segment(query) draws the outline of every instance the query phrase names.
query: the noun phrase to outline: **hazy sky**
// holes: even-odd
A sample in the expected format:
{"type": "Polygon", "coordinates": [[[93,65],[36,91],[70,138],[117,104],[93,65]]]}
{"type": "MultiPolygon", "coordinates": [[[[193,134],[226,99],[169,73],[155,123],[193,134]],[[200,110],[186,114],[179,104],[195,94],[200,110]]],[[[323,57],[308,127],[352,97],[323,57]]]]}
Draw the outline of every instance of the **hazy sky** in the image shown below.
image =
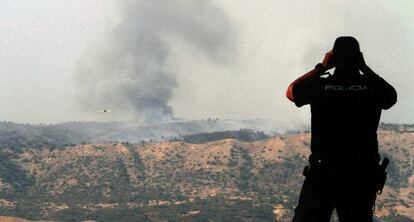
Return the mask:
{"type": "MultiPolygon", "coordinates": [[[[117,59],[126,43],[119,44],[119,39],[125,41],[133,37],[127,35],[145,36],[147,31],[140,31],[139,27],[163,25],[156,28],[148,28],[148,38],[155,34],[166,51],[155,65],[163,63],[162,72],[170,75],[178,83],[169,89],[171,94],[164,99],[173,112],[174,116],[199,119],[211,117],[244,119],[261,118],[270,118],[282,121],[309,121],[309,107],[298,109],[285,98],[285,89],[289,83],[321,61],[325,52],[331,48],[336,36],[351,35],[358,39],[368,65],[396,88],[399,94],[397,105],[384,113],[382,120],[388,122],[414,123],[414,67],[412,63],[414,56],[414,1],[409,0],[391,1],[365,1],[349,0],[345,1],[245,0],[194,0],[170,1],[164,5],[162,0],[153,1],[147,0],[148,4],[117,0],[35,0],[0,0],[0,120],[31,123],[48,122],[60,122],[74,120],[113,120],[130,118],[128,102],[108,102],[107,106],[98,95],[99,103],[91,103],[91,109],[85,109],[85,97],[94,102],[96,92],[79,96],[88,87],[94,88],[94,77],[99,84],[100,76],[93,73],[99,65],[115,79],[123,74],[108,71],[117,69],[107,68],[102,57],[117,59]],[[102,115],[96,111],[107,108],[114,110],[108,115],[102,115]],[[89,65],[90,73],[80,70],[86,60],[89,65]],[[88,79],[88,83],[80,86],[79,79],[88,79]],[[140,7],[149,7],[148,16],[140,7]],[[122,46],[113,51],[110,46],[122,46]],[[131,23],[134,19],[139,20],[139,24],[131,23]],[[138,29],[129,33],[128,28],[138,29]],[[160,17],[155,16],[159,9],[160,17]]],[[[153,62],[154,57],[148,58],[135,51],[133,57],[144,57],[153,62]]],[[[148,81],[140,84],[156,89],[156,85],[147,85],[148,81]]],[[[138,42],[133,45],[141,47],[143,43],[138,42]]]]}

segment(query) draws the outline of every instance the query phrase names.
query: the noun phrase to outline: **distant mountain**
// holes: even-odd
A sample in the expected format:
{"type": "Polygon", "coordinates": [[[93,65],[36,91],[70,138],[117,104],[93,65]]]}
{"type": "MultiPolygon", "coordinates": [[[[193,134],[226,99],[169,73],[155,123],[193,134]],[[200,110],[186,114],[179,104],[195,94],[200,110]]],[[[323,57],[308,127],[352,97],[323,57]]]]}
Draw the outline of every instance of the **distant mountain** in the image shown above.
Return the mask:
{"type": "Polygon", "coordinates": [[[222,131],[205,133],[199,133],[186,135],[182,136],[182,140],[189,143],[194,143],[199,144],[214,141],[226,139],[236,139],[240,141],[247,142],[252,142],[258,140],[262,140],[267,139],[270,137],[263,132],[256,132],[250,129],[240,129],[242,130],[234,131],[222,131]]]}
{"type": "MultiPolygon", "coordinates": [[[[47,143],[32,148],[25,139],[17,140],[26,147],[15,146],[14,140],[4,144],[0,147],[0,215],[13,216],[35,220],[81,221],[85,220],[108,221],[273,221],[289,221],[303,181],[302,170],[306,164],[309,151],[310,134],[306,132],[288,133],[268,136],[259,132],[248,130],[200,133],[168,141],[131,143],[125,142],[85,143],[77,143],[67,138],[68,146],[46,147],[47,143]]],[[[378,197],[376,208],[377,221],[414,221],[414,146],[414,125],[382,124],[379,133],[381,154],[390,158],[389,177],[383,194],[378,197]]],[[[19,131],[30,139],[34,134],[29,127],[19,131]]],[[[43,135],[41,141],[55,141],[43,135]]],[[[18,136],[12,137],[8,134],[4,137],[0,134],[1,138],[19,138],[18,136]]]]}
{"type": "Polygon", "coordinates": [[[175,138],[180,138],[184,135],[199,133],[245,129],[251,129],[257,131],[261,131],[270,134],[284,132],[295,129],[306,129],[306,127],[299,124],[285,123],[266,119],[248,120],[230,120],[209,119],[205,120],[185,120],[154,125],[138,125],[134,123],[118,122],[71,122],[56,124],[42,124],[36,125],[24,124],[20,124],[9,122],[0,122],[0,147],[12,147],[17,148],[32,147],[59,147],[82,143],[98,143],[115,141],[124,142],[137,143],[143,141],[163,141],[175,138]]]}

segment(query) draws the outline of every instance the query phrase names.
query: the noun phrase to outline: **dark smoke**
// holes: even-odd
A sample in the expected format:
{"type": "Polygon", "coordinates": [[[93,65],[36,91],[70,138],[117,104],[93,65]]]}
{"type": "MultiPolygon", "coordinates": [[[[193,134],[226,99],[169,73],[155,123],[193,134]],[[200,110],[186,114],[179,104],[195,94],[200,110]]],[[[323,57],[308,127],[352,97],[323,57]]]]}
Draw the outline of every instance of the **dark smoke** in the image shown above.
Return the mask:
{"type": "Polygon", "coordinates": [[[179,39],[187,46],[204,54],[206,59],[215,64],[219,64],[229,59],[233,49],[233,37],[234,31],[230,21],[225,13],[207,0],[147,0],[143,1],[128,1],[122,2],[121,19],[115,30],[111,31],[96,48],[94,53],[80,64],[76,77],[76,82],[79,87],[79,94],[82,106],[85,110],[90,111],[101,109],[111,109],[118,114],[133,114],[134,118],[140,122],[149,124],[169,121],[175,118],[173,109],[169,104],[174,89],[178,86],[176,69],[167,63],[171,53],[172,39],[179,39]]]}

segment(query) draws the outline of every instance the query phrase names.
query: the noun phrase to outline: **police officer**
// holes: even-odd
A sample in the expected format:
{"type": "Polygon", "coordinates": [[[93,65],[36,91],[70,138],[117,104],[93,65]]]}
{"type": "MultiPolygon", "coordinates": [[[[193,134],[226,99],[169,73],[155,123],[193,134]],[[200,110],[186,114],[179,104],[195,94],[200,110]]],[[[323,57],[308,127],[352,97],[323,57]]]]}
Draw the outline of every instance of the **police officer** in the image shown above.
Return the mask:
{"type": "Polygon", "coordinates": [[[377,175],[380,158],[378,153],[377,130],[382,110],[388,109],[396,103],[397,95],[395,89],[366,65],[357,40],[353,37],[345,36],[336,39],[333,50],[327,53],[322,63],[317,64],[315,68],[290,84],[287,91],[287,97],[299,107],[310,103],[311,115],[311,154],[309,158],[310,165],[305,168],[304,175],[306,175],[293,220],[295,222],[322,222],[329,221],[334,208],[336,209],[340,222],[373,222],[373,210],[379,185],[377,175]],[[335,67],[334,73],[331,75],[325,71],[335,67]]]}

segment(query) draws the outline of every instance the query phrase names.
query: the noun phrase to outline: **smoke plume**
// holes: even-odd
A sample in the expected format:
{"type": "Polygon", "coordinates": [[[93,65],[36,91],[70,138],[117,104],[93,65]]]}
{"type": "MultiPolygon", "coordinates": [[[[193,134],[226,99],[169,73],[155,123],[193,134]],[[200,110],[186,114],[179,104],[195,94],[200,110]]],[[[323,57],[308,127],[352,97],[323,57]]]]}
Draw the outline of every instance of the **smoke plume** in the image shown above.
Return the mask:
{"type": "Polygon", "coordinates": [[[113,109],[112,115],[131,115],[141,123],[157,123],[172,120],[174,116],[173,108],[169,105],[174,89],[180,86],[177,80],[177,68],[169,63],[171,55],[172,45],[171,39],[177,39],[183,42],[186,46],[198,51],[211,63],[219,64],[230,55],[233,47],[232,33],[234,32],[232,25],[225,12],[213,5],[211,1],[205,0],[153,0],[149,1],[123,1],[121,7],[121,19],[116,28],[109,33],[80,64],[76,76],[76,83],[79,89],[78,95],[83,108],[88,111],[103,109],[113,109]]]}

